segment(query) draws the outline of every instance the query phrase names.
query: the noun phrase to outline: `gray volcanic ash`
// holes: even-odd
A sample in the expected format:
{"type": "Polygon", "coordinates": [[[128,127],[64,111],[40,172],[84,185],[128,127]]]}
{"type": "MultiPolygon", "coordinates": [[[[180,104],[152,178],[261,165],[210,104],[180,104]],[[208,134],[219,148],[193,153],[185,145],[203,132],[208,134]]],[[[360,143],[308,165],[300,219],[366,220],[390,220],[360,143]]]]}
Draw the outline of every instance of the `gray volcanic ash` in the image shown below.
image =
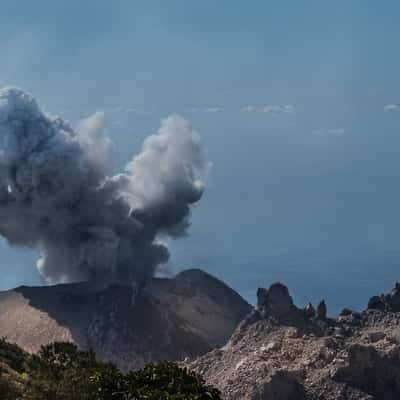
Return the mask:
{"type": "Polygon", "coordinates": [[[199,137],[186,120],[179,116],[172,116],[162,121],[159,131],[145,140],[141,153],[130,161],[122,173],[111,177],[107,175],[111,142],[103,133],[102,125],[103,113],[97,113],[80,124],[76,131],[62,119],[48,116],[40,108],[34,98],[18,89],[8,88],[0,90],[0,233],[13,245],[37,246],[42,254],[36,265],[49,283],[72,282],[93,278],[108,281],[142,281],[152,276],[156,268],[168,260],[168,249],[158,239],[159,235],[178,236],[184,234],[189,224],[190,206],[201,198],[204,185],[198,178],[208,167],[199,137]]]}

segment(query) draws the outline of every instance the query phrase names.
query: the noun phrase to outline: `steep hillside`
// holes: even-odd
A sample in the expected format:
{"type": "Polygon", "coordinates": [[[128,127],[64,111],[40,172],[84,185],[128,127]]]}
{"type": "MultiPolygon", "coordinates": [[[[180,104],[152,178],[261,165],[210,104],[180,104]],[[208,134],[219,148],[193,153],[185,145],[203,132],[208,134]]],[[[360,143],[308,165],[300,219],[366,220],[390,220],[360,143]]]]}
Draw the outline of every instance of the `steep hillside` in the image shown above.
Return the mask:
{"type": "Polygon", "coordinates": [[[43,287],[20,287],[13,290],[0,293],[0,335],[17,344],[29,352],[37,352],[41,345],[56,341],[71,341],[83,349],[92,348],[100,358],[112,361],[124,369],[140,367],[148,362],[158,360],[177,360],[202,354],[225,343],[235,328],[251,308],[239,295],[222,282],[200,270],[189,270],[181,273],[172,279],[153,279],[137,291],[128,286],[117,285],[106,288],[100,288],[87,283],[71,284],[43,287]]]}

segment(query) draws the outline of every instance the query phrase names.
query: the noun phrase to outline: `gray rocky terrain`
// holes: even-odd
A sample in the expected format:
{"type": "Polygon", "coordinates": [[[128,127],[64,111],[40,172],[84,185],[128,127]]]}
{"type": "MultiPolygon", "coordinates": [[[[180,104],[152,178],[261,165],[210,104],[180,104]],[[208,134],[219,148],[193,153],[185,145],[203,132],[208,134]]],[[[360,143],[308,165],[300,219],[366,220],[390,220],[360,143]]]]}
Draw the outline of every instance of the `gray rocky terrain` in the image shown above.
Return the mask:
{"type": "Polygon", "coordinates": [[[251,310],[250,305],[224,283],[200,270],[187,270],[170,279],[153,278],[139,289],[130,286],[114,285],[102,288],[88,283],[80,283],[41,287],[20,287],[10,291],[0,292],[0,336],[4,337],[31,352],[37,351],[41,345],[56,341],[72,341],[82,348],[93,348],[100,357],[114,362],[123,369],[139,367],[148,362],[159,360],[178,360],[199,355],[224,344],[229,338],[238,324],[251,310]]]}
{"type": "Polygon", "coordinates": [[[286,287],[279,283],[271,286],[269,290],[258,289],[258,306],[245,318],[225,345],[194,360],[186,360],[186,366],[204,375],[208,382],[218,387],[226,400],[240,399],[245,400],[372,400],[391,400],[400,399],[400,312],[400,285],[397,284],[391,293],[371,298],[365,311],[359,313],[345,308],[338,317],[330,318],[326,317],[326,305],[322,301],[316,308],[310,304],[303,309],[296,308],[286,287]]]}

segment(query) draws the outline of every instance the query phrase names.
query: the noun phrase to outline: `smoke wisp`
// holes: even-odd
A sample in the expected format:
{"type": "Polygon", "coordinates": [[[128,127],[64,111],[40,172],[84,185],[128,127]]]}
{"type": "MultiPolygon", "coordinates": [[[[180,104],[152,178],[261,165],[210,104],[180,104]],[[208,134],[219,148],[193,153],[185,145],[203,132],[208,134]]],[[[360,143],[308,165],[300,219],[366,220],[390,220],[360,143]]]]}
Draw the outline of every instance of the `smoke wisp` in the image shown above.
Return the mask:
{"type": "Polygon", "coordinates": [[[132,159],[121,174],[108,176],[112,143],[103,133],[103,113],[97,113],[82,122],[76,130],[61,119],[46,115],[32,96],[16,88],[0,89],[0,234],[13,245],[36,246],[42,251],[36,266],[49,283],[67,282],[92,279],[141,281],[153,275],[157,267],[169,260],[168,248],[156,239],[161,235],[179,236],[185,234],[189,222],[191,205],[200,200],[205,185],[197,178],[208,168],[199,137],[186,120],[179,116],[171,116],[163,120],[159,131],[145,140],[141,153],[132,159]]]}

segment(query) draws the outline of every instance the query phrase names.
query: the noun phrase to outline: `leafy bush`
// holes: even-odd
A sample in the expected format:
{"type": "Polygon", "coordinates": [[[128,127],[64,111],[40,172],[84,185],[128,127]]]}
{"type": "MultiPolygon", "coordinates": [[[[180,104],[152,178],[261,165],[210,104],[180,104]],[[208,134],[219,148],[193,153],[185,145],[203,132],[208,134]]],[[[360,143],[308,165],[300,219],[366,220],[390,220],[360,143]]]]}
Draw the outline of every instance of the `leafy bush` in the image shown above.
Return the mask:
{"type": "Polygon", "coordinates": [[[175,363],[169,362],[164,362],[157,364],[149,364],[142,369],[137,371],[132,371],[126,375],[126,392],[128,395],[128,399],[136,400],[143,399],[156,400],[160,399],[173,400],[216,400],[221,398],[218,390],[206,385],[203,378],[193,372],[187,370],[179,367],[175,363]]]}
{"type": "Polygon", "coordinates": [[[33,355],[29,362],[30,378],[23,398],[31,400],[89,400],[95,398],[96,386],[92,383],[91,378],[100,368],[103,364],[96,360],[95,355],[92,351],[80,351],[73,343],[54,343],[42,347],[38,355],[33,355]]]}
{"type": "Polygon", "coordinates": [[[103,362],[97,360],[93,351],[81,351],[73,343],[55,343],[43,346],[38,354],[29,356],[15,345],[0,343],[0,358],[3,350],[7,349],[7,358],[14,367],[18,367],[20,373],[28,373],[27,380],[12,378],[9,374],[4,380],[0,370],[0,400],[7,400],[220,400],[220,394],[218,390],[207,385],[202,377],[171,362],[164,362],[157,364],[149,364],[142,369],[124,374],[112,364],[103,362]]]}
{"type": "Polygon", "coordinates": [[[0,372],[0,399],[3,400],[15,400],[19,398],[20,397],[22,392],[18,389],[18,387],[14,381],[7,375],[6,375],[2,372],[0,372]]]}
{"type": "Polygon", "coordinates": [[[0,338],[0,362],[6,363],[9,367],[18,372],[24,372],[27,366],[26,363],[27,357],[27,353],[21,349],[18,345],[7,342],[4,338],[0,338]]]}

